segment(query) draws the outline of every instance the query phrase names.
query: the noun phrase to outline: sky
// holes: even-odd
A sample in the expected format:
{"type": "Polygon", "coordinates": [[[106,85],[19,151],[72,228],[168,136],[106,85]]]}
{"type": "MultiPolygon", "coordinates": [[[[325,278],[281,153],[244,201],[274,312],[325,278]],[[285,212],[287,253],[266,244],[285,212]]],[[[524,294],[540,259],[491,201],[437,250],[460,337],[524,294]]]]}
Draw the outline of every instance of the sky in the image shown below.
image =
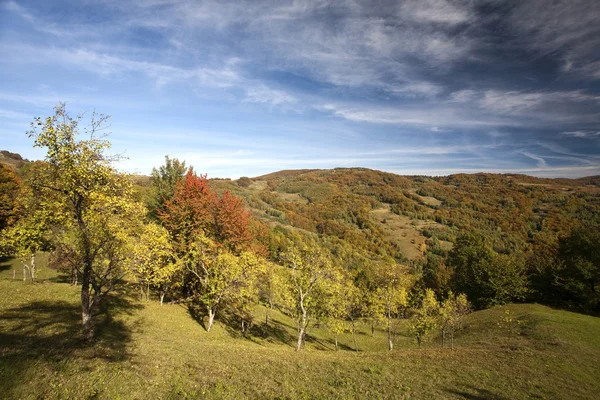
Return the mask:
{"type": "Polygon", "coordinates": [[[179,158],[210,177],[252,177],[283,169],[365,167],[401,174],[441,175],[482,172],[520,173],[551,177],[576,177],[600,174],[600,2],[596,0],[548,0],[504,1],[487,0],[325,1],[265,1],[95,0],[68,1],[0,0],[0,146],[30,159],[42,159],[45,151],[34,148],[26,133],[33,118],[53,115],[53,107],[62,101],[73,116],[86,111],[83,122],[92,110],[110,115],[111,152],[127,157],[116,166],[123,171],[145,174],[164,163],[164,155],[179,158]]]}

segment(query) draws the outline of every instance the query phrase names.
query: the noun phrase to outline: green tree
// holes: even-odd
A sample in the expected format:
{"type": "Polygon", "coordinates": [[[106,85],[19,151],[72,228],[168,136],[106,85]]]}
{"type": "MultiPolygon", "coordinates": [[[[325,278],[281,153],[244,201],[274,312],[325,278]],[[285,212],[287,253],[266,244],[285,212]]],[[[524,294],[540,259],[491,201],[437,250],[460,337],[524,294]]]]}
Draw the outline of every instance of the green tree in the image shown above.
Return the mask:
{"type": "Polygon", "coordinates": [[[172,199],[177,183],[184,178],[187,171],[191,171],[192,167],[186,167],[185,161],[180,161],[176,158],[170,158],[167,154],[165,157],[165,164],[161,166],[157,169],[153,167],[151,174],[152,200],[150,205],[149,205],[151,216],[158,219],[159,210],[164,210],[165,202],[172,199]]]}
{"type": "Polygon", "coordinates": [[[574,229],[569,235],[559,239],[558,256],[558,269],[555,278],[555,284],[560,290],[564,301],[569,307],[589,312],[600,312],[600,232],[592,227],[574,229]]]}
{"type": "Polygon", "coordinates": [[[448,265],[453,268],[453,286],[455,291],[465,293],[471,302],[479,309],[524,299],[527,288],[527,280],[523,258],[516,255],[498,255],[482,237],[468,233],[458,238],[455,246],[449,255],[448,265]]]}

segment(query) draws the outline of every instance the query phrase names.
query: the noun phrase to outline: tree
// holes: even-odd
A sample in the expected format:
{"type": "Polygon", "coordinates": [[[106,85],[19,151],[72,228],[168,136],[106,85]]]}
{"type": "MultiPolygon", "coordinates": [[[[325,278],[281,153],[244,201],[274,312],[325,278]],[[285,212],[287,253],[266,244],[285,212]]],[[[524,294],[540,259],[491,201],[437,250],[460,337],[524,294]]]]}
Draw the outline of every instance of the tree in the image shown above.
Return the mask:
{"type": "Polygon", "coordinates": [[[180,264],[173,249],[168,232],[165,228],[153,223],[150,223],[143,226],[142,231],[139,236],[131,239],[130,247],[129,273],[140,286],[141,294],[149,301],[149,293],[150,287],[158,289],[161,306],[165,297],[173,284],[174,276],[180,271],[180,264]]]}
{"type": "Polygon", "coordinates": [[[244,201],[227,191],[220,197],[210,189],[206,175],[196,175],[190,168],[184,178],[176,184],[175,192],[171,200],[166,200],[164,211],[158,211],[162,221],[180,247],[184,250],[195,235],[201,234],[211,238],[218,243],[226,245],[230,251],[238,252],[250,249],[255,236],[253,231],[250,227],[250,213],[244,208],[244,201]]]}
{"type": "Polygon", "coordinates": [[[565,303],[572,308],[578,309],[588,312],[600,312],[600,231],[591,227],[582,227],[574,230],[568,235],[559,240],[557,265],[561,265],[556,275],[556,285],[560,290],[565,303]]]}
{"type": "Polygon", "coordinates": [[[411,333],[417,340],[419,347],[426,338],[428,334],[436,328],[438,321],[440,306],[435,297],[435,293],[430,289],[426,289],[425,294],[422,300],[421,306],[414,310],[414,314],[412,318],[411,316],[409,329],[411,333]]]}
{"type": "Polygon", "coordinates": [[[182,253],[184,253],[194,240],[195,236],[199,234],[206,235],[210,221],[211,192],[205,175],[196,175],[190,168],[184,178],[177,183],[175,187],[175,192],[171,200],[166,200],[165,204],[164,211],[159,210],[159,214],[163,225],[167,228],[171,235],[177,246],[176,250],[182,253]]]}
{"type": "Polygon", "coordinates": [[[386,320],[387,326],[388,348],[391,352],[393,348],[394,330],[392,324],[394,318],[398,317],[400,312],[408,306],[408,291],[412,282],[408,272],[407,268],[398,264],[392,259],[384,259],[375,265],[374,278],[375,290],[373,294],[373,306],[380,316],[386,320]]]}
{"type": "Polygon", "coordinates": [[[86,139],[78,140],[81,115],[73,118],[67,112],[63,103],[55,108],[55,114],[43,120],[39,118],[34,121],[29,136],[34,138],[34,146],[47,149],[45,161],[31,184],[43,207],[54,210],[53,219],[61,228],[55,240],[57,247],[67,247],[76,260],[75,265],[80,269],[82,279],[81,300],[83,336],[88,340],[93,338],[92,309],[121,276],[124,258],[121,252],[125,237],[125,230],[141,219],[139,207],[132,202],[131,183],[111,166],[114,159],[104,154],[110,147],[110,143],[97,135],[105,128],[107,117],[93,113],[89,127],[85,129],[86,139]]]}
{"type": "Polygon", "coordinates": [[[450,332],[451,342],[451,349],[454,349],[454,332],[461,327],[464,316],[470,312],[470,306],[468,301],[466,295],[462,294],[456,295],[454,293],[450,292],[447,299],[441,304],[440,311],[440,324],[442,331],[442,346],[444,349],[446,342],[446,334],[450,332]]]}
{"type": "Polygon", "coordinates": [[[286,303],[286,292],[288,289],[286,286],[285,277],[282,267],[272,262],[265,262],[265,266],[260,275],[258,281],[259,296],[266,305],[265,320],[265,325],[269,326],[270,313],[276,303],[286,303]]]}
{"type": "Polygon", "coordinates": [[[248,292],[254,291],[255,280],[256,276],[260,271],[261,265],[260,261],[253,253],[245,252],[235,255],[205,236],[198,234],[182,262],[185,269],[189,274],[188,284],[193,301],[197,304],[203,306],[208,316],[207,331],[211,331],[217,311],[226,302],[246,301],[248,297],[253,295],[248,292]]]}
{"type": "Polygon", "coordinates": [[[527,288],[527,280],[523,258],[516,255],[497,254],[485,240],[480,236],[469,233],[458,238],[455,246],[450,253],[448,260],[448,265],[453,268],[453,286],[455,291],[465,293],[471,302],[479,309],[524,299],[527,288]]]}
{"type": "Polygon", "coordinates": [[[192,167],[186,167],[185,161],[180,161],[176,158],[171,159],[167,154],[165,157],[165,164],[157,169],[153,167],[151,174],[152,200],[150,207],[151,215],[156,218],[159,216],[159,211],[164,209],[166,201],[171,200],[174,194],[177,183],[182,180],[187,172],[192,171],[192,167]]]}
{"type": "Polygon", "coordinates": [[[14,173],[12,169],[0,163],[0,231],[15,222],[18,216],[17,198],[23,181],[14,173]]]}
{"type": "Polygon", "coordinates": [[[296,351],[300,351],[304,342],[306,332],[309,322],[315,315],[317,311],[321,306],[322,296],[327,289],[328,280],[330,280],[332,273],[332,268],[330,260],[323,250],[319,243],[309,240],[306,242],[301,242],[287,249],[282,255],[284,266],[289,269],[290,286],[293,292],[293,299],[298,331],[298,335],[296,347],[296,351]]]}
{"type": "Polygon", "coordinates": [[[328,327],[334,335],[335,350],[338,351],[338,336],[347,331],[351,331],[356,352],[358,349],[355,334],[355,320],[360,309],[360,302],[359,291],[350,279],[339,270],[332,279],[328,283],[329,296],[326,298],[325,311],[328,327]],[[348,327],[348,320],[352,322],[348,327]]]}

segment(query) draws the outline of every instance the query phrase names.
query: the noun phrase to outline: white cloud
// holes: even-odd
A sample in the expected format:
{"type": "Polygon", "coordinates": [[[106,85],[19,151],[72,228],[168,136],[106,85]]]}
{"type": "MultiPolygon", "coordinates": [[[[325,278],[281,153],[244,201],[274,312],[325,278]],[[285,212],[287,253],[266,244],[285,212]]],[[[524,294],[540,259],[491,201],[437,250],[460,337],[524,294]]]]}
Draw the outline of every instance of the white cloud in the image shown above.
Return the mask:
{"type": "Polygon", "coordinates": [[[540,168],[547,168],[548,166],[545,160],[545,159],[540,156],[530,153],[531,152],[522,151],[521,154],[525,155],[525,156],[534,160],[537,161],[537,166],[540,168]]]}
{"type": "Polygon", "coordinates": [[[263,84],[257,85],[259,86],[249,87],[246,91],[246,101],[257,103],[268,103],[276,106],[291,103],[296,103],[297,99],[293,96],[284,91],[270,88],[263,84]]]}
{"type": "Polygon", "coordinates": [[[574,137],[579,138],[593,138],[600,137],[600,131],[579,130],[575,131],[571,131],[563,132],[562,134],[566,136],[574,137]]]}

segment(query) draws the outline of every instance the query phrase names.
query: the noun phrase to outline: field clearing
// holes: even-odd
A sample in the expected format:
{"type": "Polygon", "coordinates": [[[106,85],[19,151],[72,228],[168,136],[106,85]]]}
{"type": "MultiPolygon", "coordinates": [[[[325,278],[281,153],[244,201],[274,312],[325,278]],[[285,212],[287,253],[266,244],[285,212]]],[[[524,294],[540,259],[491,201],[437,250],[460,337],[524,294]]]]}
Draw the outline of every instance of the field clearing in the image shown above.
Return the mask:
{"type": "Polygon", "coordinates": [[[416,190],[412,189],[413,190],[409,190],[409,192],[420,199],[423,204],[430,206],[438,207],[442,205],[443,203],[442,201],[434,197],[428,196],[423,196],[418,194],[416,190]]]}
{"type": "Polygon", "coordinates": [[[255,326],[246,338],[235,327],[218,322],[209,334],[191,317],[183,305],[167,304],[161,307],[156,301],[141,302],[125,293],[111,298],[97,317],[98,337],[95,345],[87,347],[79,339],[79,288],[62,282],[63,278],[47,268],[39,283],[33,284],[11,279],[10,270],[5,268],[0,274],[0,391],[6,399],[69,398],[125,399],[170,398],[236,399],[251,398],[321,398],[325,399],[374,398],[422,399],[439,398],[476,398],[499,399],[552,398],[593,399],[600,389],[600,372],[596,364],[600,354],[600,319],[534,305],[514,305],[508,306],[523,323],[520,335],[510,334],[497,327],[497,323],[507,306],[470,314],[465,321],[465,328],[456,338],[457,350],[441,349],[437,338],[420,349],[406,334],[405,320],[397,323],[396,351],[387,352],[385,332],[378,326],[372,338],[368,322],[359,324],[358,343],[360,351],[354,352],[351,335],[347,333],[341,336],[340,351],[334,351],[332,336],[324,326],[311,328],[305,351],[294,352],[295,333],[294,320],[276,311],[268,327],[264,322],[264,308],[257,308],[255,326]]]}
{"type": "Polygon", "coordinates": [[[284,201],[286,202],[302,204],[307,204],[310,202],[309,201],[298,193],[273,192],[271,192],[271,193],[276,195],[284,201]]]}
{"type": "Polygon", "coordinates": [[[399,215],[392,212],[389,205],[385,205],[385,207],[377,209],[371,211],[371,215],[374,221],[383,229],[387,239],[395,241],[404,255],[409,259],[414,259],[421,258],[423,255],[420,249],[421,245],[428,239],[421,233],[421,229],[428,226],[442,226],[433,221],[414,220],[406,216],[399,215]]]}

